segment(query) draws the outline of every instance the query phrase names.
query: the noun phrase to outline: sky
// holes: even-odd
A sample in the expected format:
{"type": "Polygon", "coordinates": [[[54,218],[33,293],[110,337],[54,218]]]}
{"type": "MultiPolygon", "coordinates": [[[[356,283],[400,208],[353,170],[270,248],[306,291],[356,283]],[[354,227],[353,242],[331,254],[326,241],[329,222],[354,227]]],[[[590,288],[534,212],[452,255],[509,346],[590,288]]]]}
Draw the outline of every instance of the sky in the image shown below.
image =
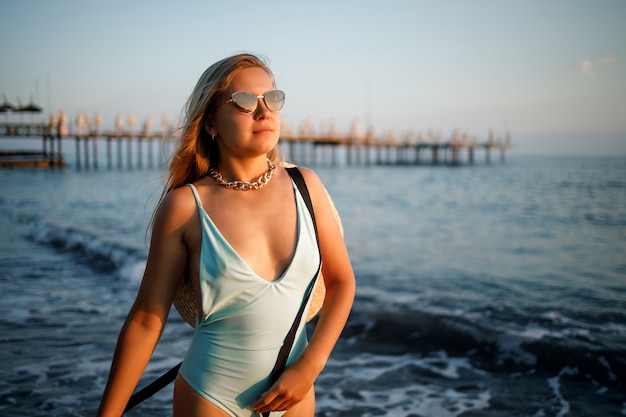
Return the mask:
{"type": "Polygon", "coordinates": [[[104,129],[112,129],[117,113],[127,122],[129,113],[135,114],[135,130],[150,116],[154,130],[160,130],[163,113],[171,121],[178,118],[201,73],[214,62],[235,53],[248,52],[265,56],[287,98],[281,116],[295,132],[308,121],[319,131],[333,123],[344,134],[356,123],[361,131],[371,128],[377,136],[437,132],[444,141],[457,130],[483,142],[491,129],[501,139],[509,132],[515,152],[523,154],[626,155],[626,0],[484,1],[355,0],[275,1],[93,1],[1,0],[0,7],[0,91],[11,104],[35,102],[45,108],[42,119],[64,110],[72,120],[79,113],[102,113],[104,129]]]}

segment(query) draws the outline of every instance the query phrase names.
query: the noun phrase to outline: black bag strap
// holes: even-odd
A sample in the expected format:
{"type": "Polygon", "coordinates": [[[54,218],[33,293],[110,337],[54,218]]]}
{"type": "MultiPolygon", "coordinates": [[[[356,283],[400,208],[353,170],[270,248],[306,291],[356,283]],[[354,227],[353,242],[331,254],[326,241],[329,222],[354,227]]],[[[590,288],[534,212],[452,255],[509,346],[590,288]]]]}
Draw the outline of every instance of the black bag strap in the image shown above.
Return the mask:
{"type": "MultiPolygon", "coordinates": [[[[286,367],[286,363],[292,348],[298,328],[302,319],[303,314],[309,299],[313,291],[319,271],[309,284],[306,290],[302,303],[291,327],[279,352],[278,357],[273,369],[270,374],[270,385],[274,384],[278,379],[286,367]]],[[[315,216],[309,192],[303,177],[301,173],[297,167],[285,168],[298,188],[308,209],[311,216],[319,249],[319,240],[315,216]]],[[[262,417],[269,417],[270,412],[265,412],[262,417]]]]}
{"type": "Polygon", "coordinates": [[[312,201],[305,181],[300,171],[297,167],[288,167],[286,169],[289,174],[298,188],[301,194],[309,212],[310,213],[314,228],[317,241],[319,247],[319,239],[316,221],[315,214],[313,208],[312,201]]]}
{"type": "MultiPolygon", "coordinates": [[[[274,384],[278,379],[286,367],[286,362],[291,351],[292,346],[306,306],[315,286],[316,280],[318,274],[316,274],[307,287],[301,306],[279,352],[277,360],[270,374],[270,383],[274,384]]],[[[175,366],[160,377],[148,385],[132,395],[127,404],[124,413],[130,410],[165,387],[175,379],[182,364],[182,361],[175,366]]],[[[319,249],[319,240],[315,216],[312,203],[308,189],[301,173],[297,167],[290,167],[286,169],[296,185],[301,194],[311,216],[319,249]]],[[[263,413],[263,417],[268,417],[270,413],[263,413]]]]}
{"type": "Polygon", "coordinates": [[[165,387],[175,379],[182,364],[182,361],[147,386],[132,395],[127,404],[124,413],[130,410],[165,387]]]}

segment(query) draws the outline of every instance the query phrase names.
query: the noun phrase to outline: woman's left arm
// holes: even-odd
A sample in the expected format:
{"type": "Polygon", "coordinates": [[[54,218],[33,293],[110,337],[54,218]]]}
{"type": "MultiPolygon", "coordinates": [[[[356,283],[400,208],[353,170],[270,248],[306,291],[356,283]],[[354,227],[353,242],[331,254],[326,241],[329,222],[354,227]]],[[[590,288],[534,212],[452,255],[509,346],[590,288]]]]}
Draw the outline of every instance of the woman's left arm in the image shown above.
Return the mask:
{"type": "Polygon", "coordinates": [[[300,167],[310,193],[314,208],[318,232],[320,249],[322,257],[322,271],[326,288],[326,294],[317,324],[307,347],[299,359],[290,364],[279,379],[261,398],[253,407],[257,413],[272,410],[285,410],[298,403],[312,387],[314,382],[323,369],[334,347],[342,332],[350,313],[355,294],[355,279],[348,253],[340,227],[334,215],[334,209],[322,183],[313,171],[300,167]]]}
{"type": "Polygon", "coordinates": [[[307,367],[318,370],[316,377],[322,370],[344,328],[351,309],[355,293],[355,279],[348,253],[340,226],[333,213],[334,209],[323,185],[315,173],[309,170],[300,168],[306,181],[313,203],[318,230],[320,250],[322,255],[322,270],[326,291],[324,302],[317,324],[307,348],[300,359],[307,363],[307,367]]]}

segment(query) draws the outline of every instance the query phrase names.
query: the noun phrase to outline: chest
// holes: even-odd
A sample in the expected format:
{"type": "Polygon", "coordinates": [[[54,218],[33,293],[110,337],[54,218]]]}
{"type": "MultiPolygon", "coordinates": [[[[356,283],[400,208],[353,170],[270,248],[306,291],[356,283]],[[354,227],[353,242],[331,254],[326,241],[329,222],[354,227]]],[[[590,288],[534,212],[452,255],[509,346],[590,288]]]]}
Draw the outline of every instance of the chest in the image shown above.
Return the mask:
{"type": "Polygon", "coordinates": [[[209,223],[213,233],[235,252],[252,271],[267,281],[273,281],[280,277],[288,266],[294,254],[298,236],[298,214],[294,196],[292,192],[287,199],[267,199],[257,202],[252,202],[244,200],[232,200],[227,204],[220,204],[219,200],[203,204],[190,234],[190,269],[195,273],[200,257],[200,248],[202,240],[202,228],[201,219],[209,223]]]}

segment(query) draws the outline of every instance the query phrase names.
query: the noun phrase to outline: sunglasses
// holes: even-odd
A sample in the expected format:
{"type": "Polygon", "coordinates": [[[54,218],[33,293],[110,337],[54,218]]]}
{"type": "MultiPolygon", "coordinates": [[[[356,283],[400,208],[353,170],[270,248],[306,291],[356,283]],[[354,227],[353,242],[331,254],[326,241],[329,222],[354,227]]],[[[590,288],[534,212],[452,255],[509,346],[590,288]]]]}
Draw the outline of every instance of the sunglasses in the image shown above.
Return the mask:
{"type": "Polygon", "coordinates": [[[248,114],[255,112],[258,106],[258,100],[262,98],[269,111],[278,111],[283,107],[285,99],[285,93],[280,90],[270,90],[259,96],[248,92],[236,92],[232,94],[230,99],[223,104],[233,102],[237,111],[248,114]]]}

